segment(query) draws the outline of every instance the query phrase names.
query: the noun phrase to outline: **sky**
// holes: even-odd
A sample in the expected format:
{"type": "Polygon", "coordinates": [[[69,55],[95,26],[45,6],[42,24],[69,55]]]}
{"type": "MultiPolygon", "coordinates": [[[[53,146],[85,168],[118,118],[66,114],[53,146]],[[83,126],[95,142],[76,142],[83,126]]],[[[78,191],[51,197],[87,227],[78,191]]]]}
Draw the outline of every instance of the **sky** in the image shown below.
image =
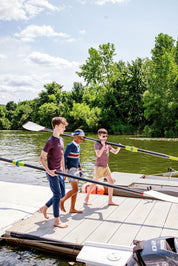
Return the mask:
{"type": "Polygon", "coordinates": [[[92,47],[98,50],[99,44],[114,43],[116,55],[115,61],[123,60],[125,63],[130,62],[138,57],[143,58],[151,58],[151,49],[153,49],[155,44],[155,38],[160,33],[167,34],[177,41],[178,35],[178,0],[0,0],[0,104],[6,104],[10,101],[18,102],[26,100],[30,100],[38,97],[40,92],[44,89],[44,85],[54,81],[63,86],[63,90],[68,91],[72,89],[74,82],[84,82],[75,72],[80,70],[80,66],[84,64],[89,56],[88,50],[92,47]]]}

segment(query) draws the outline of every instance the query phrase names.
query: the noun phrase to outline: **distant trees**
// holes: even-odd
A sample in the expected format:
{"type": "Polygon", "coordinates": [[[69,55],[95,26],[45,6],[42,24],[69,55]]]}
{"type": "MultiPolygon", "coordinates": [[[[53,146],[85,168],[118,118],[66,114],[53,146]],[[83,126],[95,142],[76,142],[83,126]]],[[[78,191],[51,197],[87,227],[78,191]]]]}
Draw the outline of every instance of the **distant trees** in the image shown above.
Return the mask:
{"type": "Polygon", "coordinates": [[[80,68],[78,75],[84,79],[85,84],[74,82],[73,87],[70,92],[63,90],[63,86],[54,82],[44,85],[44,89],[40,92],[39,97],[33,100],[21,102],[17,104],[11,101],[4,106],[0,106],[0,129],[22,129],[22,124],[29,120],[33,121],[47,127],[51,127],[51,118],[54,116],[65,116],[69,124],[68,130],[72,130],[78,127],[82,128],[87,131],[95,131],[100,127],[106,127],[110,133],[119,133],[121,134],[138,132],[143,133],[147,136],[157,136],[174,137],[178,136],[178,121],[177,117],[178,97],[178,44],[171,37],[166,34],[161,33],[155,39],[155,46],[152,50],[152,59],[144,59],[138,58],[134,61],[125,63],[124,61],[114,62],[115,52],[114,45],[109,43],[100,45],[98,49],[89,48],[89,56],[86,61],[80,68]]]}
{"type": "Polygon", "coordinates": [[[146,119],[145,132],[147,135],[154,136],[161,136],[172,137],[178,135],[178,75],[178,67],[176,55],[177,47],[174,46],[175,42],[172,37],[162,33],[156,38],[155,47],[152,51],[151,71],[148,78],[148,89],[145,91],[143,99],[145,109],[144,114],[146,119]]]}

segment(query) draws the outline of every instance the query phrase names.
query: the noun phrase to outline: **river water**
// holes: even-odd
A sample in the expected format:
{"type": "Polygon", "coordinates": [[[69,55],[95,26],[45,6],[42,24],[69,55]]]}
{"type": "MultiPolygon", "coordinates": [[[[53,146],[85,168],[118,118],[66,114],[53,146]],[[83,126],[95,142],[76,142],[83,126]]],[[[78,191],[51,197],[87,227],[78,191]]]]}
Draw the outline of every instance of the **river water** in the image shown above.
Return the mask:
{"type": "MultiPolygon", "coordinates": [[[[0,131],[0,157],[13,160],[20,160],[28,164],[40,166],[39,157],[45,143],[52,133],[46,132],[31,132],[21,130],[23,131],[0,131]]],[[[170,167],[178,171],[178,165],[177,161],[157,157],[139,153],[135,153],[121,149],[117,155],[110,153],[109,165],[112,172],[118,171],[116,172],[138,173],[147,175],[167,172],[170,167]]],[[[20,250],[5,246],[0,246],[0,265],[68,265],[68,259],[61,257],[61,258],[49,255],[43,254],[37,251],[31,250],[20,250]]],[[[178,155],[178,139],[167,139],[163,138],[149,139],[131,135],[110,135],[107,141],[114,143],[120,143],[124,145],[133,146],[142,149],[170,155],[177,157],[178,155]]],[[[0,161],[0,181],[23,183],[36,185],[49,186],[44,172],[37,170],[24,167],[16,167],[12,164],[0,161]]],[[[81,145],[80,163],[81,163],[84,175],[87,178],[92,178],[93,170],[95,161],[94,142],[86,140],[81,145]]],[[[72,137],[63,136],[64,140],[65,146],[72,141],[72,137]]],[[[86,134],[87,137],[96,139],[98,135],[94,134],[86,134]]],[[[66,189],[71,186],[66,182],[66,189]]],[[[73,265],[80,265],[82,264],[76,263],[73,265]]],[[[82,186],[83,182],[80,182],[80,186],[82,186]]]]}

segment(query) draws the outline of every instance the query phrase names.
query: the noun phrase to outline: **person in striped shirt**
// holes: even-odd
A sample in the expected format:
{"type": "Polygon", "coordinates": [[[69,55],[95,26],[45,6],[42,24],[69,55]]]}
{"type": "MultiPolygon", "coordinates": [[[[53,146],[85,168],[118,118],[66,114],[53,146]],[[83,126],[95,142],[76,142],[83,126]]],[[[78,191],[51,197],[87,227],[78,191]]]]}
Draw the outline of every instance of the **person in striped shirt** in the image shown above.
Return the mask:
{"type": "MultiPolygon", "coordinates": [[[[71,143],[67,145],[64,154],[65,166],[65,170],[67,174],[78,176],[82,176],[82,169],[80,163],[79,157],[80,155],[80,145],[83,140],[85,136],[85,135],[84,131],[80,129],[76,129],[73,134],[74,138],[74,139],[71,143]]],[[[72,188],[71,190],[67,192],[65,196],[61,199],[60,204],[60,209],[65,212],[66,212],[64,205],[64,203],[67,199],[71,198],[71,202],[70,213],[82,213],[82,211],[76,209],[75,206],[77,197],[78,187],[78,179],[70,178],[68,176],[68,181],[69,181],[72,188]]]]}

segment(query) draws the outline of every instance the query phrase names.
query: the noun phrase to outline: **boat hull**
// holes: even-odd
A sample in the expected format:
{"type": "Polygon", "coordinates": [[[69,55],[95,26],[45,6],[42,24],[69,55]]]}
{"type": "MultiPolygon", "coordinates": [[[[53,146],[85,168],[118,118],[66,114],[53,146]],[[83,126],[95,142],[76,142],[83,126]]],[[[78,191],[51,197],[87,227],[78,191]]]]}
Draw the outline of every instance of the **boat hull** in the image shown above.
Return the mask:
{"type": "MultiPolygon", "coordinates": [[[[116,172],[112,172],[112,176],[114,180],[114,185],[128,189],[137,191],[142,192],[152,189],[152,190],[160,192],[171,196],[178,197],[178,178],[170,178],[154,176],[148,176],[136,174],[128,173],[116,172]]],[[[141,194],[132,192],[133,191],[128,191],[121,189],[118,188],[113,190],[113,195],[118,196],[128,197],[141,198],[143,197],[141,194]]],[[[105,189],[105,194],[108,194],[108,190],[106,186],[105,189]]],[[[144,198],[151,198],[149,197],[148,197],[144,196],[144,198]]]]}

